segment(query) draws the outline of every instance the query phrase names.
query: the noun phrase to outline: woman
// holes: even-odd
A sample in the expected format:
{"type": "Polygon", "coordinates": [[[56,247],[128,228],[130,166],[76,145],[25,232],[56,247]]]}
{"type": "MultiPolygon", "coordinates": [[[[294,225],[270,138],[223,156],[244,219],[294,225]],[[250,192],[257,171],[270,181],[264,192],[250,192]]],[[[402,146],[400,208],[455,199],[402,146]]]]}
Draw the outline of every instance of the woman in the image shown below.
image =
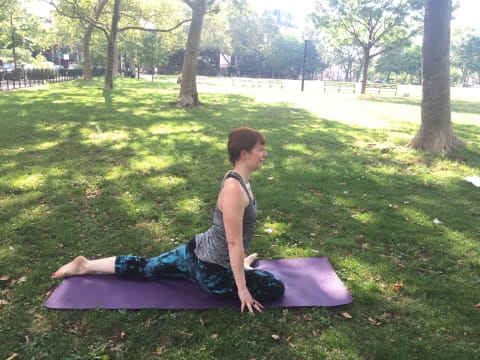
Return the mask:
{"type": "Polygon", "coordinates": [[[267,154],[265,147],[265,137],[259,131],[249,128],[237,128],[230,133],[228,141],[228,155],[233,167],[224,177],[214,213],[213,224],[206,232],[197,235],[187,243],[173,250],[149,259],[139,256],[121,256],[92,260],[79,256],[53,273],[51,278],[58,278],[99,272],[116,274],[120,276],[132,278],[157,279],[168,277],[186,278],[194,281],[208,293],[240,300],[241,313],[246,307],[250,313],[261,312],[264,308],[263,302],[273,300],[283,296],[284,286],[281,280],[267,271],[252,269],[251,265],[258,258],[256,253],[246,256],[246,251],[253,235],[256,218],[256,204],[250,184],[250,177],[255,170],[260,169],[267,154]]]}

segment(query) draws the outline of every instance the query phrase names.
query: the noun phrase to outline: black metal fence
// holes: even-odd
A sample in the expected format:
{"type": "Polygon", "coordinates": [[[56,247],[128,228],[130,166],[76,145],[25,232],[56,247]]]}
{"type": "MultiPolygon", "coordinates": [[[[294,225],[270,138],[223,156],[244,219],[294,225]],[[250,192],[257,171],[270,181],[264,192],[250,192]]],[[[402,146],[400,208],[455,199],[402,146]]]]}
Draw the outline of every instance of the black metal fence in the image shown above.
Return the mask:
{"type": "MultiPolygon", "coordinates": [[[[71,70],[63,69],[58,70],[50,69],[30,69],[26,70],[22,69],[16,69],[12,71],[0,71],[0,91],[16,90],[15,89],[31,87],[40,84],[60,82],[72,80],[80,77],[84,74],[82,69],[75,69],[71,70]]],[[[92,76],[104,76],[104,69],[92,70],[92,76]]]]}

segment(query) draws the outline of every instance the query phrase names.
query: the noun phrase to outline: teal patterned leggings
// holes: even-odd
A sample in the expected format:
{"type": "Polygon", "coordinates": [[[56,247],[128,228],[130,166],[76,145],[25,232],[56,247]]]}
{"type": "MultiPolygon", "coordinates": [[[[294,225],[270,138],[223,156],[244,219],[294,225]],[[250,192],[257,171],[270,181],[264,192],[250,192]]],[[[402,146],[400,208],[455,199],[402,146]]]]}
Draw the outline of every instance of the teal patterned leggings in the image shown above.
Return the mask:
{"type": "MultiPolygon", "coordinates": [[[[181,278],[194,280],[206,293],[238,300],[238,294],[232,270],[219,265],[199,260],[194,252],[195,246],[195,239],[175,249],[155,257],[147,258],[132,255],[122,256],[117,256],[115,262],[115,273],[122,277],[156,280],[164,278],[181,278]]],[[[253,297],[261,302],[274,300],[282,296],[284,292],[284,285],[278,277],[266,271],[254,269],[245,271],[245,276],[248,288],[253,297]]]]}

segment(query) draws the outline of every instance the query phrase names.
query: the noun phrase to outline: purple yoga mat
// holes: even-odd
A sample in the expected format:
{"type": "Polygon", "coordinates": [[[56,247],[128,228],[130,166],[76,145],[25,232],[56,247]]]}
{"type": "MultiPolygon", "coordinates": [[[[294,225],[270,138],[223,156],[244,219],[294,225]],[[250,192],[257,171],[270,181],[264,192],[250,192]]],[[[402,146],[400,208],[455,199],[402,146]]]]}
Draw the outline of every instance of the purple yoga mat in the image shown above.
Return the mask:
{"type": "MultiPolygon", "coordinates": [[[[187,280],[166,279],[158,281],[122,279],[113,275],[103,275],[99,274],[73,277],[64,279],[45,302],[45,307],[53,309],[140,309],[147,308],[170,309],[208,309],[224,307],[238,307],[240,303],[227,300],[207,294],[196,284],[187,280]]],[[[337,306],[347,304],[354,300],[334,271],[329,261],[325,256],[321,258],[301,258],[257,261],[254,267],[274,273],[282,279],[285,285],[285,294],[281,299],[264,305],[268,307],[298,307],[321,306],[337,306]]]]}

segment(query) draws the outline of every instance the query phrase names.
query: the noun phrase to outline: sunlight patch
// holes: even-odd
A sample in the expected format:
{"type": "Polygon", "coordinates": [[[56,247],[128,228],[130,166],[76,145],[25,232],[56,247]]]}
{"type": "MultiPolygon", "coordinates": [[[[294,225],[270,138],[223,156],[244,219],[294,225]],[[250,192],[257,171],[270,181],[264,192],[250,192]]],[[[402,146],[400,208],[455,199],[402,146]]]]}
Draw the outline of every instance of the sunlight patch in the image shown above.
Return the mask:
{"type": "Polygon", "coordinates": [[[20,177],[15,180],[12,181],[12,185],[21,189],[35,189],[39,186],[43,184],[44,176],[41,174],[36,173],[38,174],[30,174],[20,177]]]}
{"type": "Polygon", "coordinates": [[[134,170],[139,171],[143,173],[150,172],[154,170],[163,169],[168,167],[174,165],[174,161],[173,157],[167,156],[154,156],[151,155],[147,156],[142,156],[141,158],[137,159],[131,161],[131,166],[134,170]]]}
{"type": "Polygon", "coordinates": [[[180,126],[177,124],[173,124],[169,126],[165,124],[158,124],[154,125],[149,128],[149,132],[154,135],[161,135],[176,134],[185,132],[190,134],[196,132],[200,132],[205,128],[202,126],[196,125],[189,123],[182,126],[180,126]]]}
{"type": "Polygon", "coordinates": [[[169,189],[182,185],[186,183],[186,180],[183,178],[172,176],[159,176],[158,178],[157,176],[155,183],[160,186],[164,188],[169,189]]]}
{"type": "Polygon", "coordinates": [[[286,150],[293,151],[306,155],[313,155],[313,152],[309,149],[308,148],[306,144],[300,144],[296,143],[298,144],[288,144],[283,147],[286,150]]]}
{"type": "Polygon", "coordinates": [[[186,199],[178,201],[177,207],[179,211],[183,212],[192,213],[198,213],[202,211],[202,201],[197,197],[192,197],[194,198],[186,199]]]}
{"type": "Polygon", "coordinates": [[[125,141],[129,139],[129,134],[123,131],[117,130],[113,130],[115,131],[99,132],[98,132],[86,134],[86,136],[90,141],[97,142],[114,142],[125,141]]]}
{"type": "Polygon", "coordinates": [[[267,234],[278,235],[283,234],[287,232],[289,228],[289,225],[285,223],[280,222],[276,222],[266,221],[263,225],[263,232],[267,234]]]}
{"type": "Polygon", "coordinates": [[[39,144],[34,148],[37,150],[45,150],[50,149],[54,147],[59,145],[59,142],[57,141],[51,141],[47,142],[44,142],[40,144],[39,144]]]}

